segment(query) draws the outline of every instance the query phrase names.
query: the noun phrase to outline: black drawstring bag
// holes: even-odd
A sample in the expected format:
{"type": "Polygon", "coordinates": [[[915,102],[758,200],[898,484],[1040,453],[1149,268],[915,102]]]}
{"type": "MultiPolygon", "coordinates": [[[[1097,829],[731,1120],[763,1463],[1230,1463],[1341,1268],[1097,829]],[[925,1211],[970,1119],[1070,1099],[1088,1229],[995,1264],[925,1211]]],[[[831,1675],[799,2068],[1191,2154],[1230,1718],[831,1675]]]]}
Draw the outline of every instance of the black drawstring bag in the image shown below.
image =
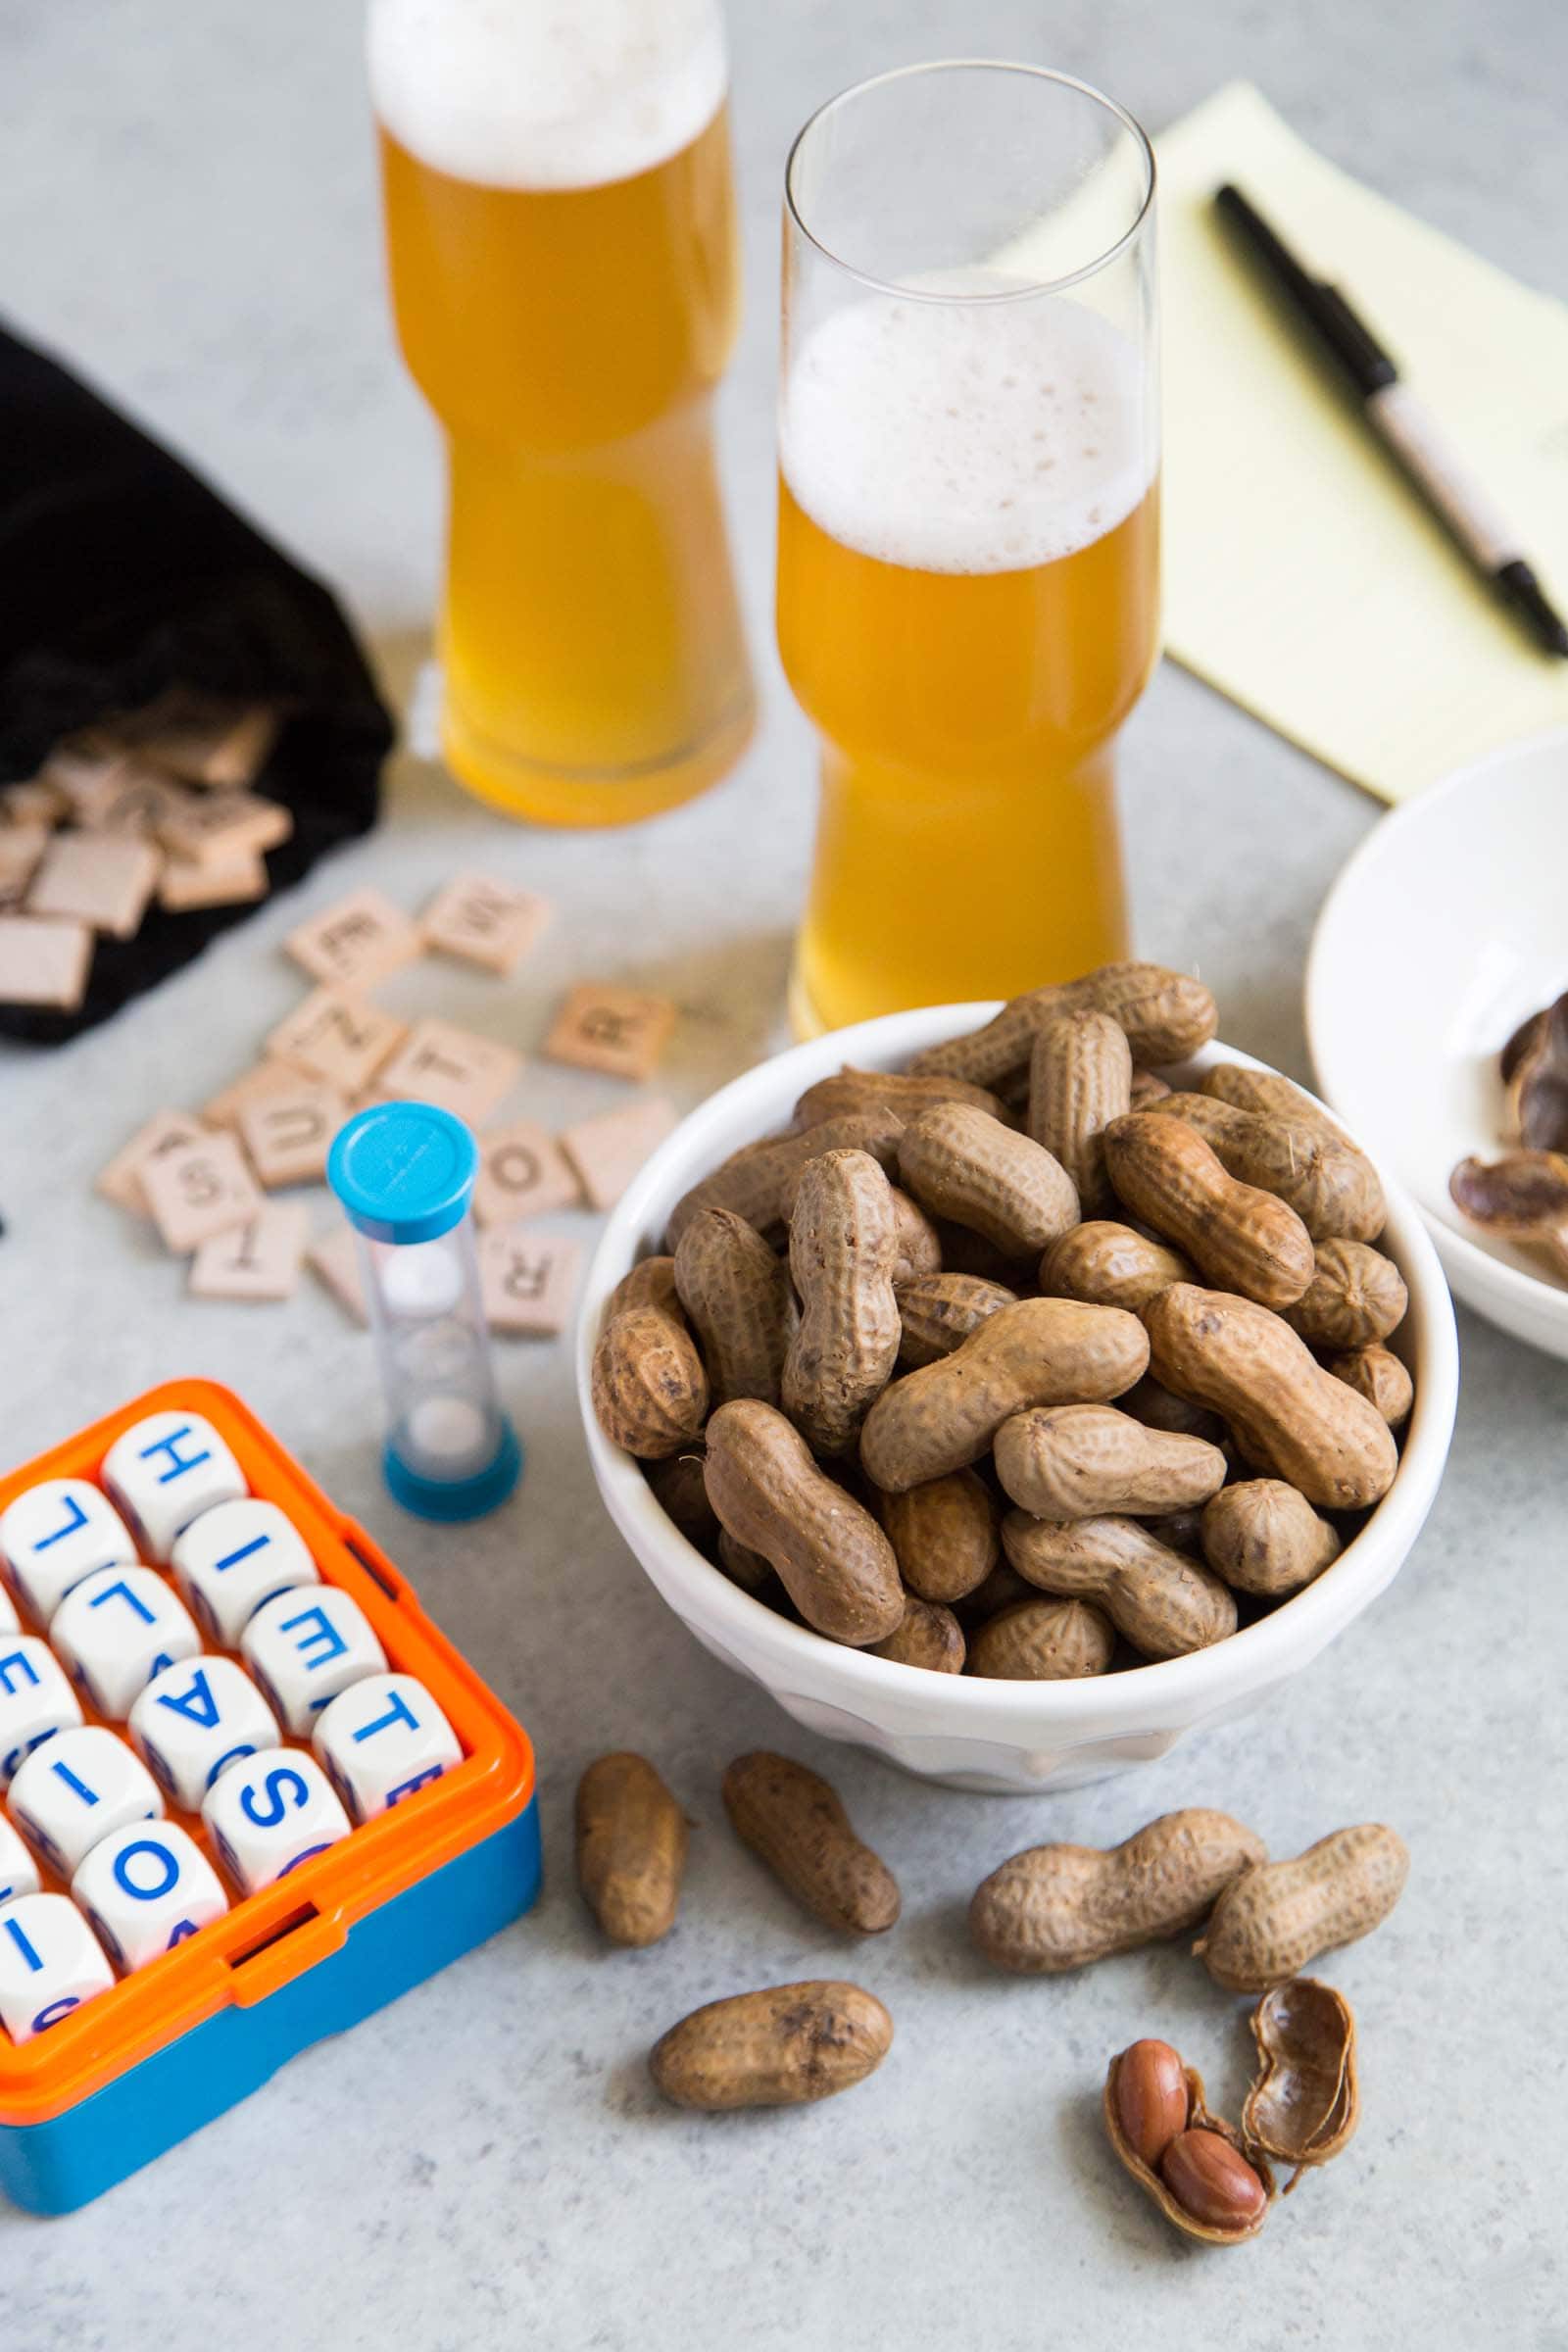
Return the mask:
{"type": "MultiPolygon", "coordinates": [[[[296,882],[332,845],[369,829],[377,813],[380,770],[394,728],[338,603],[179,462],[53,360],[0,329],[0,784],[32,777],[58,739],[178,688],[285,707],[284,722],[254,789],[289,807],[295,830],[266,860],[272,889],[296,882]]],[[[96,1024],[195,956],[213,936],[254,911],[247,904],[171,914],[153,904],[134,939],[97,938],[85,1002],[74,1012],[0,1004],[0,1034],[40,1043],[59,1042],[96,1024]]]]}

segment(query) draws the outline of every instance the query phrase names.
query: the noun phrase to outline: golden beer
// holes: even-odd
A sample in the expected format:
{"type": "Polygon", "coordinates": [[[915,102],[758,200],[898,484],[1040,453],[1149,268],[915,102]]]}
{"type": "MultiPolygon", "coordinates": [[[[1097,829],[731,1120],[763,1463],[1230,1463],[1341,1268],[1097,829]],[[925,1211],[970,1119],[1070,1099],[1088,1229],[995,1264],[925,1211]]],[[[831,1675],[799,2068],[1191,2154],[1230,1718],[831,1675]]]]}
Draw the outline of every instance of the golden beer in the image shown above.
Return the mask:
{"type": "MultiPolygon", "coordinates": [[[[710,440],[710,399],[732,347],[738,316],[739,264],[721,59],[709,46],[694,62],[677,54],[648,106],[626,85],[640,63],[631,50],[605,103],[592,85],[565,94],[537,140],[526,116],[514,130],[504,79],[493,97],[492,136],[482,154],[431,132],[424,84],[401,83],[394,73],[379,135],[394,310],[405,358],[449,436],[449,526],[441,642],[449,762],[468,786],[514,813],[556,823],[626,822],[690,798],[731,765],[750,732],[753,700],[710,440]],[[619,169],[692,122],[691,135],[641,169],[619,169]],[[573,143],[565,95],[582,99],[582,125],[573,143]],[[633,127],[615,137],[615,104],[633,127]],[[605,168],[608,176],[580,184],[575,174],[605,168]]],[[[579,47],[596,34],[611,67],[653,4],[589,8],[579,47]]],[[[519,0],[514,19],[533,39],[564,19],[559,0],[519,0]]],[[[463,0],[429,23],[427,40],[487,22],[463,0]]],[[[689,5],[669,13],[716,38],[710,10],[689,5]]],[[[411,15],[410,0],[389,0],[392,19],[411,15]]]]}

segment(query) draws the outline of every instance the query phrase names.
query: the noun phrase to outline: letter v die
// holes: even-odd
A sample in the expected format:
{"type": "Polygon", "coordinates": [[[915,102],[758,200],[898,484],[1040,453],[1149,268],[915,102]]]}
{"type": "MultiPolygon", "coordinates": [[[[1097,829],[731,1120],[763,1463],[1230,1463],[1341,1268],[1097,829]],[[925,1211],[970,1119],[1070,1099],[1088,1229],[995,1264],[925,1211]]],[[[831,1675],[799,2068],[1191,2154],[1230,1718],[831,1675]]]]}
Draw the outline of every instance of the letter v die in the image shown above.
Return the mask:
{"type": "Polygon", "coordinates": [[[201,1927],[225,1913],[229,1903],[218,1875],[193,1839],[174,1823],[131,1824],[111,1834],[92,1848],[72,1877],[72,1895],[92,1924],[103,1944],[122,1971],[131,1973],[196,1934],[201,1927]]]}
{"type": "Polygon", "coordinates": [[[253,1894],[350,1834],[351,1823],[316,1758],[299,1750],[273,1749],[247,1760],[222,1775],[205,1798],[201,1813],[224,1870],[240,1892],[253,1894]]]}
{"type": "Polygon", "coordinates": [[[122,1433],[105,1455],[102,1478],[111,1497],[142,1539],[150,1558],[167,1563],[175,1539],[204,1511],[248,1494],[247,1483],[226,1442],[203,1415],[168,1409],[145,1418],[122,1433]]]}
{"type": "Polygon", "coordinates": [[[136,1697],[128,1721],[129,1738],[168,1799],[184,1811],[198,1812],[209,1789],[233,1765],[279,1742],[279,1730],[274,1716],[257,1687],[239,1665],[226,1657],[200,1656],[173,1664],[156,1676],[136,1697]]]}
{"type": "Polygon", "coordinates": [[[321,1586],[307,1592],[289,1591],[268,1602],[252,1617],[241,1638],[242,1655],[287,1733],[308,1740],[320,1709],[355,1682],[387,1669],[387,1658],[364,1612],[350,1594],[337,1587],[321,1586]]]}
{"type": "Polygon", "coordinates": [[[24,2043],[115,1984],[113,1971],[85,1919],[67,1895],[41,1892],[24,1895],[0,1911],[0,2023],[14,2043],[24,2043]]]}
{"type": "Polygon", "coordinates": [[[209,1639],[224,1648],[235,1648],[250,1618],[261,1605],[281,1592],[319,1581],[318,1567],[294,1525],[275,1502],[248,1496],[219,1505],[204,1513],[177,1537],[172,1548],[172,1567],[177,1586],[209,1639]]]}
{"type": "Polygon", "coordinates": [[[165,1667],[199,1653],[202,1642],[187,1610],[166,1580],[147,1567],[102,1569],[74,1589],[61,1604],[50,1627],[51,1643],[99,1712],[114,1722],[126,1720],[137,1693],[165,1667]]]}
{"type": "Polygon", "coordinates": [[[389,1809],[462,1761],[463,1751],[450,1725],[434,1698],[416,1678],[402,1674],[377,1674],[361,1681],[332,1701],[318,1718],[313,1740],[314,1749],[356,1822],[363,1822],[389,1809]]]}

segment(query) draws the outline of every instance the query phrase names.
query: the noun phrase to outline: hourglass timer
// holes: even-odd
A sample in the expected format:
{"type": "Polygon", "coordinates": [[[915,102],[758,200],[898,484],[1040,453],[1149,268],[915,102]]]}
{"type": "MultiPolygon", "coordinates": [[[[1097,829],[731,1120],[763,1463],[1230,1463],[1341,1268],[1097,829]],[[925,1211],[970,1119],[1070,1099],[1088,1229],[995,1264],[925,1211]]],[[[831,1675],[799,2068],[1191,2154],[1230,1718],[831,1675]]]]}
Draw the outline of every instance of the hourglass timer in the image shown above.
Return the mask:
{"type": "Polygon", "coordinates": [[[392,1102],[360,1112],[340,1129],[331,1148],[326,1174],[356,1232],[368,1319],[376,1344],[389,1422],[382,1467],[394,1498],[416,1515],[449,1523],[480,1516],[507,1498],[520,1474],[521,1454],[514,1429],[500,1406],[480,1293],[470,1203],[479,1163],[476,1142],[464,1122],[442,1108],[416,1102],[392,1102]]]}

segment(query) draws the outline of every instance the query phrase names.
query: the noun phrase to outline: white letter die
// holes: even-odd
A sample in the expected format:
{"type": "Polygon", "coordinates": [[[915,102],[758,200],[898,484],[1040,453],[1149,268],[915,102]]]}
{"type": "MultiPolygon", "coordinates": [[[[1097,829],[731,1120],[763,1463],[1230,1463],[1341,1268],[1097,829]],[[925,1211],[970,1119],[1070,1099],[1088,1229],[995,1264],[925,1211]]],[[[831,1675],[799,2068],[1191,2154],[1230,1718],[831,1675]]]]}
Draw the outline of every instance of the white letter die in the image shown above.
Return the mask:
{"type": "Polygon", "coordinates": [[[0,1790],[6,1789],[19,1766],[29,1751],[58,1731],[83,1723],[80,1705],[62,1666],[45,1641],[34,1636],[0,1637],[0,1790]]]}
{"type": "Polygon", "coordinates": [[[254,1893],[350,1834],[350,1822],[318,1764],[310,1754],[298,1750],[276,1749],[259,1754],[223,1774],[205,1799],[201,1813],[225,1870],[240,1892],[254,1893]]]}
{"type": "Polygon", "coordinates": [[[114,1985],[114,1974],[87,1922],[75,1905],[65,1895],[37,1892],[23,1896],[0,1910],[0,2022],[14,2042],[21,2044],[52,2026],[72,2010],[114,1985]]]}
{"type": "Polygon", "coordinates": [[[149,1568],[100,1569],[65,1597],[51,1624],[50,1639],[61,1659],[100,1712],[113,1721],[124,1721],[138,1692],[163,1668],[200,1652],[201,1640],[186,1608],[167,1581],[149,1568]]]}
{"type": "Polygon", "coordinates": [[[246,1626],[241,1642],[242,1653],[273,1710],[290,1735],[308,1739],[319,1710],[355,1682],[387,1669],[385,1652],[356,1600],[343,1590],[324,1585],[310,1592],[288,1592],[264,1604],[246,1626]]]}
{"type": "Polygon", "coordinates": [[[462,1761],[463,1751],[450,1725],[434,1698],[416,1678],[402,1674],[377,1674],[361,1681],[337,1697],[318,1718],[313,1746],[355,1820],[362,1823],[386,1810],[462,1761]]]}
{"type": "Polygon", "coordinates": [[[128,1824],[95,1845],[81,1863],[72,1881],[72,1895],[92,1923],[102,1942],[122,1972],[133,1972],[184,1940],[228,1909],[228,1900],[216,1872],[190,1837],[175,1824],[128,1824]]]}
{"type": "Polygon", "coordinates": [[[64,1595],[84,1578],[102,1567],[134,1565],[138,1556],[131,1534],[104,1494],[87,1480],[69,1478],[46,1481],[18,1494],[0,1517],[0,1571],[36,1620],[47,1626],[64,1595]]]}
{"type": "Polygon", "coordinates": [[[85,1726],[61,1731],[23,1761],[14,1778],[8,1799],[9,1814],[61,1878],[69,1879],[96,1844],[113,1831],[162,1817],[165,1802],[148,1769],[115,1734],[101,1727],[85,1726]]]}
{"type": "Polygon", "coordinates": [[[172,1547],[172,1568],[177,1586],[207,1636],[221,1647],[237,1648],[245,1626],[258,1607],[280,1592],[318,1581],[318,1569],[290,1518],[272,1501],[246,1496],[207,1510],[177,1537],[172,1547]]]}
{"type": "Polygon", "coordinates": [[[205,1510],[247,1494],[247,1483],[228,1446],[209,1421],[194,1412],[167,1410],[145,1418],[122,1433],[104,1457],[103,1478],[111,1497],[140,1537],[152,1560],[168,1562],[175,1538],[205,1510]]]}
{"type": "Polygon", "coordinates": [[[279,1742],[279,1730],[273,1714],[254,1683],[236,1662],[226,1657],[201,1656],[172,1665],[154,1678],[136,1697],[128,1721],[129,1738],[169,1800],[187,1812],[198,1811],[210,1788],[233,1765],[279,1742]]]}

